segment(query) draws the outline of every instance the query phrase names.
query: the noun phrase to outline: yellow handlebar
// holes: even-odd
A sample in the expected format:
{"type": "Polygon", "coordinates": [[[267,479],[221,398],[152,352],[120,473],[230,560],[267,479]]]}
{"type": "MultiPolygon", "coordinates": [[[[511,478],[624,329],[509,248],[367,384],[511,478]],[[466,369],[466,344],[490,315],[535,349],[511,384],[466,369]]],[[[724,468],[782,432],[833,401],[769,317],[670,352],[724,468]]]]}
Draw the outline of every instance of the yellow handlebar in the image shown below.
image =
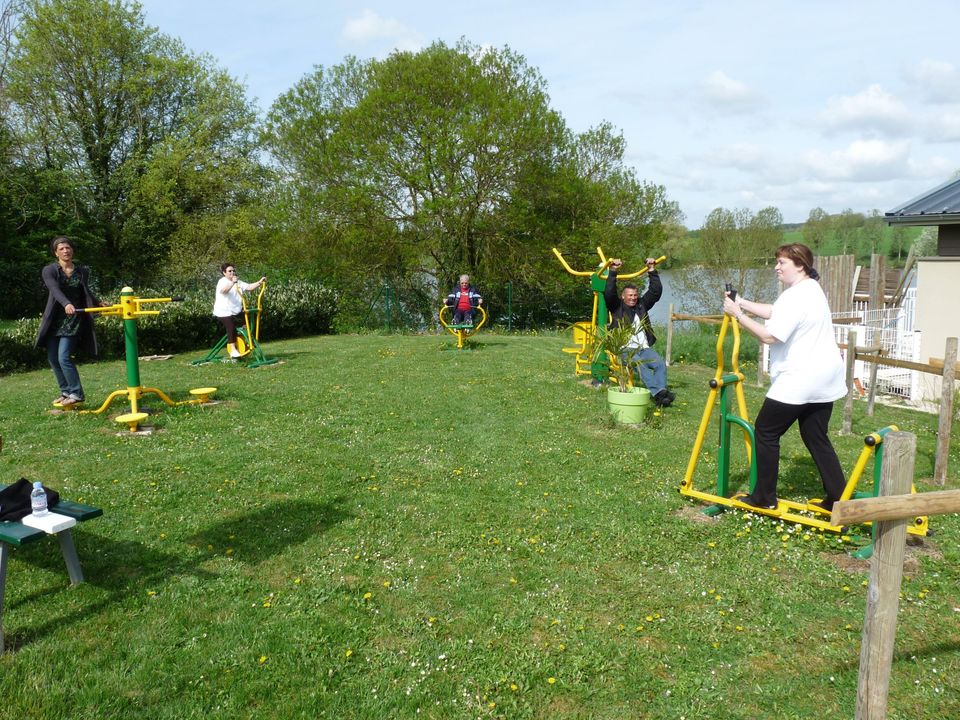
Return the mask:
{"type": "MultiPolygon", "coordinates": [[[[597,247],[597,251],[601,264],[597,270],[589,271],[576,271],[571,268],[558,249],[554,247],[552,250],[567,272],[575,276],[587,276],[600,275],[609,267],[611,260],[606,258],[601,247],[597,247]]],[[[647,272],[648,268],[645,267],[634,273],[617,275],[621,279],[630,279],[641,275],[647,272]]],[[[655,264],[659,264],[668,258],[664,255],[655,260],[655,264]]]]}

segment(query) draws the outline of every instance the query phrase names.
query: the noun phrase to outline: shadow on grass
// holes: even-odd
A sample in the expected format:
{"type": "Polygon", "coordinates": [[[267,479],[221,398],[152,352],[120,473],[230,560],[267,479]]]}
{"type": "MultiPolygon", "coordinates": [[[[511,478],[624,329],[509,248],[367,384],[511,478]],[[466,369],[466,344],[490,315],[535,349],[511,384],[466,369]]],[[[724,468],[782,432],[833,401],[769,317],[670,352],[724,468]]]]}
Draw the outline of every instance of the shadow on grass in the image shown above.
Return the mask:
{"type": "MultiPolygon", "coordinates": [[[[216,579],[219,575],[202,567],[212,559],[223,556],[223,548],[231,547],[234,561],[256,565],[314,537],[354,516],[342,509],[344,496],[325,503],[294,501],[273,502],[252,512],[234,514],[185,539],[186,544],[199,546],[199,553],[188,550],[188,554],[168,552],[135,540],[110,538],[80,529],[74,536],[86,583],[107,592],[104,597],[62,614],[45,616],[43,621],[5,637],[6,651],[15,651],[49,635],[62,634],[65,628],[82,623],[130,596],[145,596],[145,589],[160,589],[172,578],[192,576],[200,581],[216,579]],[[205,550],[208,546],[220,549],[215,555],[205,550]]],[[[70,590],[59,545],[51,538],[51,542],[16,550],[19,562],[63,576],[63,583],[55,586],[51,583],[19,598],[4,608],[4,614],[41,597],[70,590]],[[31,551],[42,546],[45,550],[38,552],[31,551]]]]}

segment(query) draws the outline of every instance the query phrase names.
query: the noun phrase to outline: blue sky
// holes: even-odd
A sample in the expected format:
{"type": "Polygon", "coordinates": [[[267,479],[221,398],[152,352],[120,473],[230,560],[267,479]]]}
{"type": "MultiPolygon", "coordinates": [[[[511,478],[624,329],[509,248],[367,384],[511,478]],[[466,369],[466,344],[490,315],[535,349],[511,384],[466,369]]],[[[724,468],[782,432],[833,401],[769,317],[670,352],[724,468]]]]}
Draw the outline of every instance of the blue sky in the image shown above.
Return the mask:
{"type": "Polygon", "coordinates": [[[712,208],[779,208],[787,222],[802,222],[814,206],[835,214],[845,209],[887,211],[950,178],[960,167],[960,53],[957,49],[960,3],[954,1],[764,0],[577,2],[529,0],[525,2],[365,2],[330,0],[141,0],[148,23],[182,40],[190,51],[207,54],[245,85],[263,109],[317,65],[330,67],[348,55],[383,58],[395,49],[417,50],[438,39],[452,45],[459,39],[518,51],[546,79],[552,104],[576,132],[609,120],[627,138],[627,159],[641,178],[664,185],[670,198],[679,203],[688,227],[697,228],[712,208]]]}

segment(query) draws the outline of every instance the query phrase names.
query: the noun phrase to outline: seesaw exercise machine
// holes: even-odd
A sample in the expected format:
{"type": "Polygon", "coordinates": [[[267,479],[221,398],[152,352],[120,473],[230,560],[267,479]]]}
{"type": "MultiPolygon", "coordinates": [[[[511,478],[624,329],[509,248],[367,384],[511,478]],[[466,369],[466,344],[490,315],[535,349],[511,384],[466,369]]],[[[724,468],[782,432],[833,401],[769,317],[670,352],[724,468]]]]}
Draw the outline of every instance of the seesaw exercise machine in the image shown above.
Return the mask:
{"type": "MultiPolygon", "coordinates": [[[[120,302],[111,306],[86,308],[82,312],[101,314],[105,316],[120,316],[123,321],[127,378],[127,389],[115,391],[109,395],[100,407],[94,410],[74,410],[81,414],[99,414],[104,412],[117,397],[126,396],[130,405],[129,411],[116,417],[115,421],[128,426],[130,432],[137,432],[139,426],[149,415],[140,411],[138,405],[141,397],[147,394],[155,394],[169,406],[175,406],[206,403],[217,390],[213,387],[196,388],[189,391],[193,399],[175,402],[158,388],[141,387],[138,359],[138,346],[136,317],[148,315],[158,315],[160,310],[145,310],[140,307],[147,304],[172,302],[175,298],[137,298],[130,287],[124,287],[121,292],[120,302]]],[[[62,407],[57,402],[55,406],[62,407]]]]}
{"type": "MultiPolygon", "coordinates": [[[[596,353],[597,341],[606,331],[608,312],[604,296],[604,291],[611,259],[606,258],[601,247],[596,247],[600,262],[599,267],[593,271],[577,271],[572,269],[557,248],[551,249],[567,272],[571,275],[590,278],[590,286],[593,293],[593,306],[590,320],[578,322],[573,325],[573,338],[575,346],[563,349],[564,351],[575,355],[575,374],[580,375],[588,375],[598,382],[604,382],[610,375],[610,359],[603,353],[596,353]]],[[[634,273],[618,274],[618,280],[629,280],[645,274],[648,270],[646,266],[634,273]]],[[[661,256],[654,261],[658,264],[666,260],[666,256],[661,256]]]]}
{"type": "MultiPolygon", "coordinates": [[[[247,363],[245,367],[252,368],[278,363],[279,359],[266,357],[259,342],[260,324],[262,313],[262,300],[266,287],[266,282],[262,282],[257,298],[256,309],[248,309],[245,294],[240,292],[245,322],[243,326],[237,329],[237,337],[236,348],[242,358],[252,358],[251,362],[247,363]],[[250,314],[254,315],[253,330],[252,332],[250,314]]],[[[190,365],[199,365],[215,361],[220,352],[225,349],[228,343],[228,338],[226,333],[204,358],[192,361],[190,365]]]]}
{"type": "Polygon", "coordinates": [[[487,315],[481,304],[473,309],[474,314],[479,313],[480,317],[479,322],[454,324],[452,320],[455,309],[451,306],[444,305],[440,310],[438,316],[440,322],[443,327],[457,338],[457,349],[463,349],[465,340],[473,335],[486,323],[487,315]]]}
{"type": "MultiPolygon", "coordinates": [[[[830,512],[811,502],[799,502],[779,499],[777,508],[767,510],[744,504],[731,495],[730,470],[732,426],[739,427],[743,433],[749,470],[749,491],[753,492],[757,479],[754,427],[748,418],[743,387],[744,376],[739,367],[740,327],[736,318],[724,314],[716,345],[717,366],[715,375],[709,382],[710,388],[699,428],[683,481],[679,489],[680,494],[713,504],[703,511],[709,515],[716,515],[730,507],[738,508],[826,531],[839,532],[843,529],[830,523],[830,512]],[[717,464],[716,489],[712,491],[694,489],[694,475],[714,408],[719,413],[719,440],[716,460],[717,464]],[[725,372],[724,363],[726,334],[731,326],[733,338],[731,353],[731,372],[725,372]],[[728,391],[734,389],[739,415],[731,411],[728,391]]],[[[878,496],[882,464],[883,438],[898,427],[890,425],[864,437],[864,446],[844,489],[840,501],[878,496]],[[870,458],[873,457],[873,487],[868,493],[856,489],[870,458]]],[[[912,535],[925,536],[929,534],[928,517],[915,517],[907,529],[912,535]]],[[[868,557],[872,549],[869,545],[860,553],[861,557],[868,557]]],[[[727,290],[733,292],[732,287],[728,285],[727,290]]]]}

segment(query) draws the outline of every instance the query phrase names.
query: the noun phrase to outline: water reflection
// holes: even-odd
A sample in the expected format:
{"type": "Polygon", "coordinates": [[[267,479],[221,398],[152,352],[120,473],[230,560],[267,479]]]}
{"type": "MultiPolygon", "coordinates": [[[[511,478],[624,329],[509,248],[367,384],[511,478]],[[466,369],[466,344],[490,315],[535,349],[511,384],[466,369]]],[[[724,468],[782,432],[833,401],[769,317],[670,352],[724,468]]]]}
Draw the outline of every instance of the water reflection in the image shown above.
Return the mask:
{"type": "MultiPolygon", "coordinates": [[[[777,295],[777,282],[773,267],[746,270],[741,282],[739,271],[719,272],[695,268],[666,269],[659,272],[664,289],[661,299],[649,313],[654,324],[667,325],[670,304],[674,304],[674,311],[696,315],[721,313],[723,292],[726,283],[732,283],[745,297],[762,302],[773,302],[777,295]]],[[[644,283],[641,292],[646,288],[644,283]]]]}

